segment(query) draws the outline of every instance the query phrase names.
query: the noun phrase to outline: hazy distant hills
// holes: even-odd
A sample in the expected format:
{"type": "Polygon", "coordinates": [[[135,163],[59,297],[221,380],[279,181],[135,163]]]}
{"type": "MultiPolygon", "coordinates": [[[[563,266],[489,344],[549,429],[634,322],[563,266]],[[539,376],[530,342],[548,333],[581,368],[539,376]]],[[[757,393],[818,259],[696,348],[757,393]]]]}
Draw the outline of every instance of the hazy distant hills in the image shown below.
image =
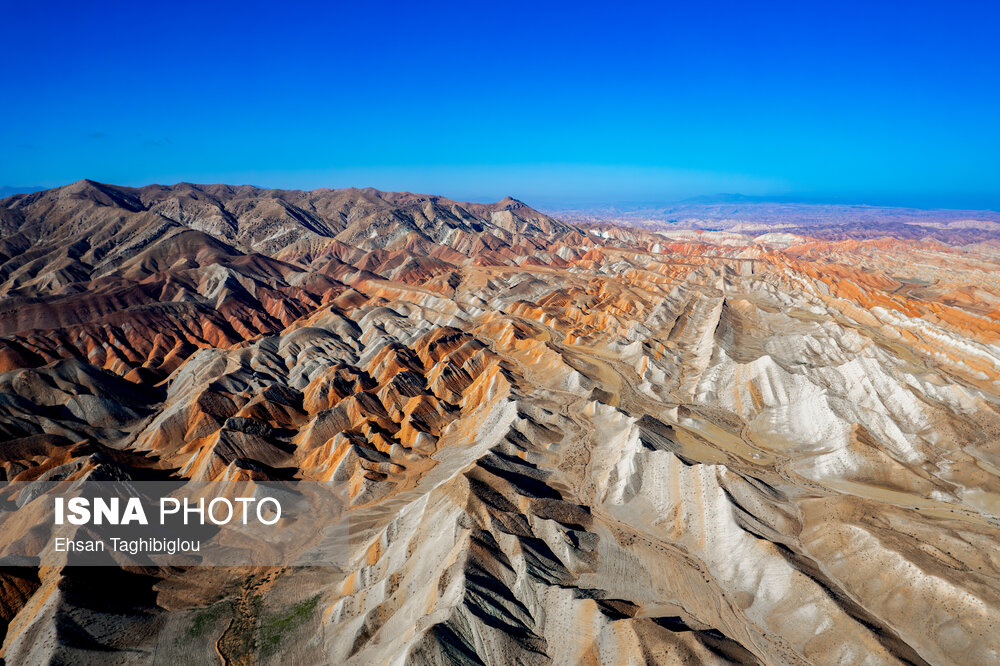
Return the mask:
{"type": "Polygon", "coordinates": [[[18,194],[29,193],[46,189],[40,186],[0,186],[0,198],[4,198],[18,194]]]}
{"type": "Polygon", "coordinates": [[[698,197],[663,206],[599,207],[548,211],[553,215],[570,222],[615,223],[657,230],[686,229],[727,230],[746,232],[774,230],[826,239],[869,238],[932,239],[951,244],[961,244],[1000,239],[1000,213],[993,211],[907,208],[861,205],[785,202],[736,194],[698,197]]]}

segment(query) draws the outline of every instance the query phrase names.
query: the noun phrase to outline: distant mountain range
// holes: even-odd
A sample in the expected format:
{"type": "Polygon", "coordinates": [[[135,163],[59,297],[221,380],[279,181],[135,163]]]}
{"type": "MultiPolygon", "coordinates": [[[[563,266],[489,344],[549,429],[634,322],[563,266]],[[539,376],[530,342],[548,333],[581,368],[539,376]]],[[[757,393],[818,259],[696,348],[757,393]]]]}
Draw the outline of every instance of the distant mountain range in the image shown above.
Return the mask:
{"type": "Polygon", "coordinates": [[[737,194],[722,194],[690,198],[669,205],[601,206],[573,209],[546,209],[549,214],[569,222],[616,224],[655,230],[695,229],[736,231],[749,233],[778,230],[824,239],[868,238],[931,239],[950,244],[960,244],[1000,239],[1000,212],[984,210],[927,209],[848,204],[810,203],[783,201],[737,194]]]}
{"type": "Polygon", "coordinates": [[[957,208],[953,206],[929,205],[925,202],[911,201],[906,203],[898,202],[862,200],[857,197],[841,196],[830,196],[750,195],[739,193],[713,193],[672,200],[645,200],[605,202],[590,201],[572,204],[541,206],[547,210],[566,210],[570,209],[585,210],[612,209],[623,211],[656,210],[670,210],[695,205],[747,204],[776,204],[812,206],[839,206],[851,208],[867,208],[936,211],[952,210],[959,211],[972,211],[995,214],[1000,212],[992,207],[964,208],[957,208]]]}
{"type": "Polygon", "coordinates": [[[0,198],[4,198],[19,194],[30,193],[40,191],[46,188],[39,186],[0,186],[0,198]]]}

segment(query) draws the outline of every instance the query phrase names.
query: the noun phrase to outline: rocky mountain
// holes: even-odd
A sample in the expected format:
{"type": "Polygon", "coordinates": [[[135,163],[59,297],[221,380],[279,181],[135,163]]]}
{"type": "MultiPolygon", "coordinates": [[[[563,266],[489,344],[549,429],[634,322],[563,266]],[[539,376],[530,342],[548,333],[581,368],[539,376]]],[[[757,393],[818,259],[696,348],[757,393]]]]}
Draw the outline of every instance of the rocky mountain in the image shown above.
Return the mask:
{"type": "Polygon", "coordinates": [[[5,663],[124,663],[575,664],[579,663],[982,664],[1000,660],[1000,245],[987,238],[816,238],[775,218],[766,229],[713,232],[566,224],[511,198],[488,205],[371,190],[285,191],[187,184],[130,188],[85,182],[0,200],[0,472],[7,481],[87,478],[310,479],[347,489],[351,552],[344,567],[198,568],[11,568],[0,570],[0,619],[5,663]]]}

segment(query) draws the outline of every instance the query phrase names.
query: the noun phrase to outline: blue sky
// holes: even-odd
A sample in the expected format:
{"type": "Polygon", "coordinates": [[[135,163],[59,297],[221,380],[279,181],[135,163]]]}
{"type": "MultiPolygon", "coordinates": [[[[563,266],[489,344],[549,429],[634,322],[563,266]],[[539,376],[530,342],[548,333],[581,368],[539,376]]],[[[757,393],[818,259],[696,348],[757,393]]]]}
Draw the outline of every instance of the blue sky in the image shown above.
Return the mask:
{"type": "Polygon", "coordinates": [[[543,205],[650,202],[721,192],[905,205],[1000,208],[1000,50],[995,47],[999,3],[946,2],[484,3],[274,3],[30,3],[1,0],[6,40],[0,55],[5,85],[0,105],[0,186],[59,185],[85,177],[120,184],[223,182],[306,188],[356,185],[439,193],[461,199],[494,200],[508,194],[543,205]]]}

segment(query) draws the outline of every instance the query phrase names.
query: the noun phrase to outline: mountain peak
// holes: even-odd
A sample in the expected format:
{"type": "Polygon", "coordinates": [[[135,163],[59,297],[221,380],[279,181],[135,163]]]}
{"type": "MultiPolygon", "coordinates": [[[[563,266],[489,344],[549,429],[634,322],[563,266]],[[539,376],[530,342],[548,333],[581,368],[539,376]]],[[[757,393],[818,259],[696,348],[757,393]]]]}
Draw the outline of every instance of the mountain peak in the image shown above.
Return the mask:
{"type": "Polygon", "coordinates": [[[512,211],[524,210],[529,211],[534,211],[528,205],[521,201],[508,195],[494,205],[495,208],[499,210],[512,211]]]}

